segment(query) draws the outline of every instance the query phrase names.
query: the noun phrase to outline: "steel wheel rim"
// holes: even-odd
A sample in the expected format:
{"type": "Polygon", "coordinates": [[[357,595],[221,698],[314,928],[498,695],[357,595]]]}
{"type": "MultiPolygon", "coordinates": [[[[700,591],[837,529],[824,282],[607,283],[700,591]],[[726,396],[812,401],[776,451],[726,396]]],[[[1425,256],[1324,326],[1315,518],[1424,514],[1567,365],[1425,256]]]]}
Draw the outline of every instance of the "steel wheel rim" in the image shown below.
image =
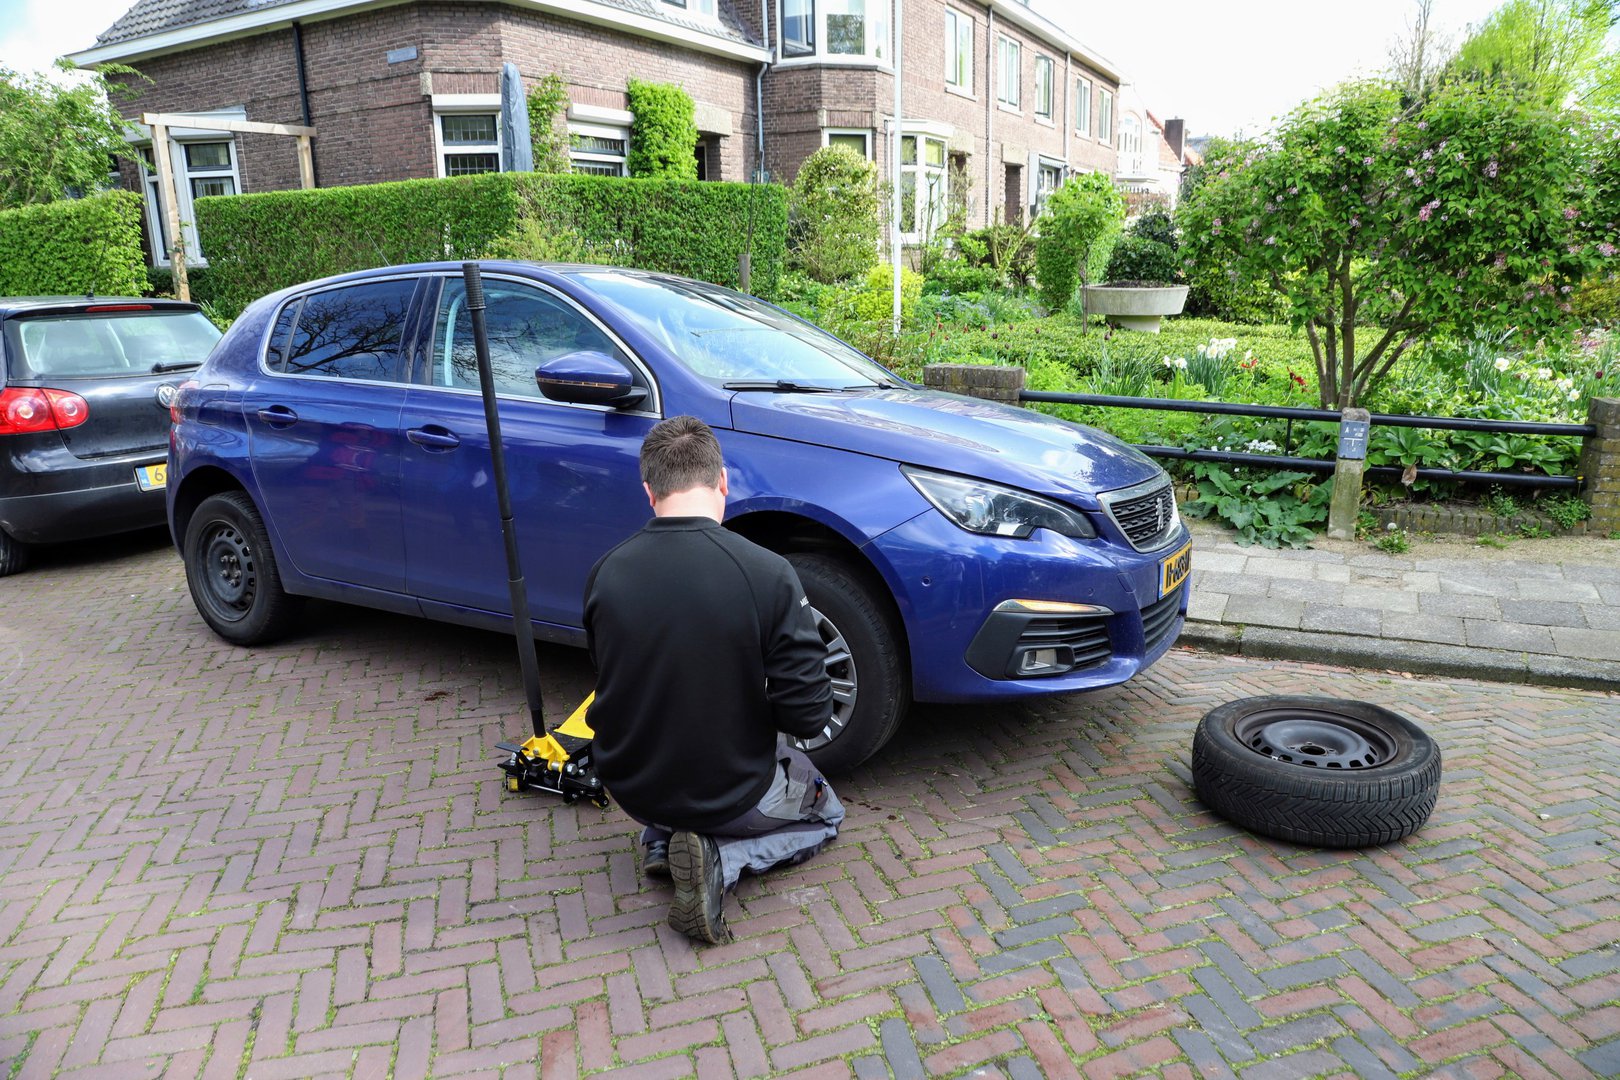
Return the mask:
{"type": "Polygon", "coordinates": [[[209,529],[202,546],[202,592],[211,611],[221,619],[232,622],[240,621],[251,611],[256,594],[256,566],[248,538],[236,527],[226,522],[218,522],[209,529]]]}
{"type": "Polygon", "coordinates": [[[817,631],[827,649],[825,666],[833,686],[833,712],[822,732],[808,739],[794,740],[794,745],[805,751],[812,751],[828,745],[844,732],[854,712],[858,694],[858,676],[855,661],[846,639],[831,620],[813,606],[809,611],[817,631]]]}
{"type": "Polygon", "coordinates": [[[1257,712],[1241,718],[1234,727],[1234,737],[1253,753],[1291,765],[1323,771],[1350,771],[1374,768],[1395,758],[1396,746],[1391,736],[1377,726],[1327,710],[1294,707],[1257,712]]]}

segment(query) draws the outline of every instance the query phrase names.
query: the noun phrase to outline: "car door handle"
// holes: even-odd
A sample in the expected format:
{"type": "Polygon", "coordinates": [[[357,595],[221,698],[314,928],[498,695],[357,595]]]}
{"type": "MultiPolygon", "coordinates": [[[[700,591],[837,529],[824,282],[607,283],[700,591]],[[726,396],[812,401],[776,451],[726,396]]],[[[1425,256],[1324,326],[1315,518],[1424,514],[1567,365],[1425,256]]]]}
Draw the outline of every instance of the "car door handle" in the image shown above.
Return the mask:
{"type": "Polygon", "coordinates": [[[412,443],[429,450],[446,450],[458,448],[460,441],[459,437],[445,429],[435,426],[425,428],[409,429],[406,436],[412,443]]]}
{"type": "Polygon", "coordinates": [[[298,421],[298,415],[291,409],[282,405],[276,405],[259,410],[257,414],[262,421],[272,425],[289,425],[298,421]]]}

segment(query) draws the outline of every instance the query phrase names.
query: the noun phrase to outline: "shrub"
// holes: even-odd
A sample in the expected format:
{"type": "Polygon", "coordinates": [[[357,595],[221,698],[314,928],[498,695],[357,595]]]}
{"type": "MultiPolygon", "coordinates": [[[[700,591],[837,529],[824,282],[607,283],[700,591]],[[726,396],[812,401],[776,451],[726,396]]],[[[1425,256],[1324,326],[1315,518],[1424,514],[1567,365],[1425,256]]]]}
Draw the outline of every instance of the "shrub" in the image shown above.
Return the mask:
{"type": "Polygon", "coordinates": [[[141,244],[141,195],[127,191],[112,191],[81,200],[69,200],[0,212],[0,295],[141,295],[145,285],[145,259],[141,244]]]}
{"type": "Polygon", "coordinates": [[[628,84],[628,102],[632,116],[627,166],[631,177],[670,180],[696,181],[697,177],[695,150],[698,140],[694,101],[685,90],[674,84],[653,83],[631,78],[628,84]]]}
{"type": "Polygon", "coordinates": [[[560,233],[567,230],[592,252],[612,252],[613,261],[735,286],[748,231],[740,225],[753,216],[752,290],[767,298],[774,296],[785,258],[786,192],[780,186],[643,180],[583,175],[497,173],[453,178],[197,199],[198,228],[206,240],[217,305],[229,317],[262,294],[310,279],[377,266],[482,257],[521,230],[527,216],[560,233]]]}
{"type": "Polygon", "coordinates": [[[1105,276],[1105,281],[1143,281],[1165,284],[1174,283],[1179,276],[1178,258],[1171,247],[1159,241],[1128,234],[1118,240],[1111,254],[1105,276]]]}
{"type": "MultiPolygon", "coordinates": [[[[892,287],[893,281],[892,268],[887,262],[872,267],[866,277],[864,287],[853,295],[850,306],[856,318],[875,323],[887,324],[892,321],[893,303],[892,287]]],[[[922,277],[907,267],[901,267],[901,297],[902,325],[910,323],[914,318],[922,290],[922,277]]]]}
{"type": "Polygon", "coordinates": [[[925,292],[946,292],[956,294],[985,292],[1002,287],[1003,283],[1001,272],[987,265],[974,266],[964,259],[952,259],[937,263],[926,273],[923,287],[925,292]]]}
{"type": "Polygon", "coordinates": [[[790,247],[794,265],[819,282],[831,282],[857,277],[876,263],[881,229],[881,206],[876,165],[847,147],[828,146],[811,155],[801,167],[792,187],[790,210],[790,247]]]}
{"type": "Polygon", "coordinates": [[[534,172],[571,172],[568,134],[558,122],[565,112],[567,97],[566,83],[559,75],[552,73],[543,77],[530,88],[526,98],[534,172]]]}
{"type": "Polygon", "coordinates": [[[1043,301],[1053,312],[1065,309],[1074,294],[1077,280],[1083,274],[1090,278],[1089,260],[1099,239],[1123,219],[1124,201],[1110,180],[1104,173],[1089,173],[1070,178],[1052,194],[1039,221],[1040,235],[1036,245],[1036,271],[1043,301]]]}
{"type": "Polygon", "coordinates": [[[965,258],[974,265],[987,265],[1000,272],[1004,279],[1020,284],[1028,284],[1034,275],[1035,243],[1033,229],[1030,225],[999,222],[990,226],[966,232],[958,240],[958,245],[965,258]]]}
{"type": "Polygon", "coordinates": [[[1161,209],[1141,215],[1131,226],[1127,234],[1138,239],[1152,241],[1163,244],[1175,252],[1179,247],[1179,240],[1173,219],[1170,214],[1161,209]]]}

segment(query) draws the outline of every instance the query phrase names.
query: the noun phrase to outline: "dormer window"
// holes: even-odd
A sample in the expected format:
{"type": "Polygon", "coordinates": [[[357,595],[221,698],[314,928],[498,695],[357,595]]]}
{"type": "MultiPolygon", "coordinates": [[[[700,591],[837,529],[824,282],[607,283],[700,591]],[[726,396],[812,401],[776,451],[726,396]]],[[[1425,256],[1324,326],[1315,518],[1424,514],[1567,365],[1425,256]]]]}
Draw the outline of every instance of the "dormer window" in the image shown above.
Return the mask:
{"type": "Polygon", "coordinates": [[[888,21],[890,0],[780,0],[779,45],[783,59],[815,58],[823,62],[886,61],[888,56],[888,21]]]}
{"type": "Polygon", "coordinates": [[[690,14],[699,15],[709,19],[717,18],[716,5],[716,0],[662,0],[662,3],[669,7],[683,10],[690,14]]]}

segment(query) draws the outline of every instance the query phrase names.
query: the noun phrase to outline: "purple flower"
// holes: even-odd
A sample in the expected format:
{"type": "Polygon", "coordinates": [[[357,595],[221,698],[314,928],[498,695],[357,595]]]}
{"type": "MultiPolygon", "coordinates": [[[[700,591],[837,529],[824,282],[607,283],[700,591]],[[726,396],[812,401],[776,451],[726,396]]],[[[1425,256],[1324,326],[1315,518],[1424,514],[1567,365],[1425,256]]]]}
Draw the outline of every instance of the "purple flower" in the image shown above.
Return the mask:
{"type": "Polygon", "coordinates": [[[1612,257],[1616,254],[1617,248],[1611,243],[1604,241],[1597,244],[1597,249],[1603,257],[1612,257]]]}
{"type": "Polygon", "coordinates": [[[1495,160],[1491,160],[1484,168],[1483,173],[1487,178],[1496,178],[1498,174],[1498,164],[1495,160]]]}
{"type": "Polygon", "coordinates": [[[1434,210],[1440,206],[1440,200],[1436,199],[1422,206],[1419,211],[1419,220],[1426,221],[1430,220],[1434,210]]]}
{"type": "Polygon", "coordinates": [[[1269,245],[1275,245],[1277,241],[1275,236],[1269,236],[1264,239],[1264,244],[1269,245]]]}
{"type": "Polygon", "coordinates": [[[1363,166],[1371,166],[1375,160],[1371,155],[1363,157],[1362,162],[1363,166]]]}
{"type": "Polygon", "coordinates": [[[1222,225],[1222,218],[1217,217],[1212,220],[1212,225],[1218,228],[1222,225]]]}
{"type": "Polygon", "coordinates": [[[1426,121],[1417,121],[1416,127],[1420,130],[1427,130],[1428,125],[1426,121]]]}
{"type": "Polygon", "coordinates": [[[1352,228],[1359,227],[1361,223],[1359,217],[1353,216],[1350,219],[1349,223],[1352,228]]]}
{"type": "Polygon", "coordinates": [[[1421,153],[1421,158],[1424,160],[1428,160],[1432,158],[1433,154],[1432,150],[1426,149],[1421,153]]]}
{"type": "Polygon", "coordinates": [[[1506,268],[1506,258],[1505,253],[1498,253],[1495,258],[1494,263],[1494,267],[1499,270],[1506,268]]]}
{"type": "Polygon", "coordinates": [[[1563,213],[1566,220],[1574,220],[1578,215],[1578,210],[1574,207],[1566,207],[1563,213]]]}
{"type": "Polygon", "coordinates": [[[1336,146],[1336,153],[1342,155],[1347,152],[1347,148],[1343,145],[1336,146]]]}
{"type": "Polygon", "coordinates": [[[1413,167],[1408,167],[1405,171],[1405,175],[1409,178],[1416,176],[1416,171],[1413,167]]]}

